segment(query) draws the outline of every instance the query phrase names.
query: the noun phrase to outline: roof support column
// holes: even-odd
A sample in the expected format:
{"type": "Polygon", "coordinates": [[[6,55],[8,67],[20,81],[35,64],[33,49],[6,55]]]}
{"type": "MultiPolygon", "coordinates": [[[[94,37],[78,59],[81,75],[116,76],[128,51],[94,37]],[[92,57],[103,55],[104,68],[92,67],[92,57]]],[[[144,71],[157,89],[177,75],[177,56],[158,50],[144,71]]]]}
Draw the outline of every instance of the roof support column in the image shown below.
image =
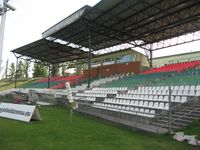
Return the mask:
{"type": "Polygon", "coordinates": [[[49,48],[48,55],[48,87],[46,88],[50,88],[50,50],[49,48]]]}
{"type": "Polygon", "coordinates": [[[89,49],[88,58],[88,86],[86,87],[90,88],[91,76],[91,34],[89,29],[88,31],[88,45],[89,49]]]}
{"type": "Polygon", "coordinates": [[[18,69],[18,58],[20,57],[16,57],[16,65],[15,78],[15,89],[17,86],[17,81],[18,69]]]}
{"type": "Polygon", "coordinates": [[[152,51],[153,47],[153,44],[150,44],[149,55],[150,53],[149,58],[149,64],[152,69],[153,64],[152,66],[153,60],[153,49],[152,51]]]}

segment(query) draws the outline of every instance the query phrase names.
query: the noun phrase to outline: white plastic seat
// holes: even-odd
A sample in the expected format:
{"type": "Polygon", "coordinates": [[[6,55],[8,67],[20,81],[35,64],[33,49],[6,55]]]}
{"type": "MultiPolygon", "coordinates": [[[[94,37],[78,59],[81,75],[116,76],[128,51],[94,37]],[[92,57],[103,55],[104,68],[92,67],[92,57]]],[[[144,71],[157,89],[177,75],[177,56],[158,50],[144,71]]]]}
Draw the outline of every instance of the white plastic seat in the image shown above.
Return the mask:
{"type": "Polygon", "coordinates": [[[128,105],[126,108],[126,111],[129,111],[130,109],[130,107],[128,105]]]}
{"type": "Polygon", "coordinates": [[[177,95],[182,95],[183,93],[183,91],[182,90],[178,90],[177,95]]]}
{"type": "Polygon", "coordinates": [[[200,85],[197,85],[196,88],[196,90],[200,90],[200,85]]]}
{"type": "Polygon", "coordinates": [[[197,90],[195,96],[200,96],[200,90],[197,90]]]}
{"type": "Polygon", "coordinates": [[[143,106],[143,101],[140,101],[139,104],[139,106],[143,106]]]}
{"type": "Polygon", "coordinates": [[[149,109],[145,109],[145,111],[144,111],[146,114],[148,116],[150,112],[149,109]]]}
{"type": "Polygon", "coordinates": [[[172,95],[177,95],[177,90],[172,90],[172,94],[171,92],[172,95]]]}
{"type": "Polygon", "coordinates": [[[153,107],[156,108],[158,108],[158,102],[154,102],[154,103],[153,107]]]}
{"type": "Polygon", "coordinates": [[[149,102],[149,107],[153,107],[153,102],[149,102]]]}
{"type": "Polygon", "coordinates": [[[148,101],[146,101],[142,104],[145,106],[148,106],[148,101]]]}
{"type": "Polygon", "coordinates": [[[148,98],[148,100],[153,100],[153,95],[150,95],[148,98]]]}
{"type": "Polygon", "coordinates": [[[139,110],[139,108],[137,106],[135,109],[135,112],[138,112],[139,110]]]}
{"type": "Polygon", "coordinates": [[[156,94],[153,98],[153,100],[157,101],[158,100],[158,96],[156,94]]]}
{"type": "Polygon", "coordinates": [[[179,90],[179,86],[175,86],[173,90],[179,90]]]}
{"type": "Polygon", "coordinates": [[[150,113],[150,114],[155,115],[155,110],[151,110],[150,113]]]}
{"type": "Polygon", "coordinates": [[[189,90],[190,88],[190,86],[188,85],[186,85],[184,90],[189,90]]]}
{"type": "Polygon", "coordinates": [[[161,95],[161,92],[163,91],[159,90],[157,92],[158,95],[161,95]]]}
{"type": "Polygon", "coordinates": [[[153,90],[152,94],[155,95],[157,95],[157,90],[153,90]]]}
{"type": "Polygon", "coordinates": [[[169,108],[169,103],[166,103],[165,105],[165,109],[168,110],[169,108]]]}
{"type": "Polygon", "coordinates": [[[159,108],[164,109],[164,103],[162,102],[160,103],[159,104],[159,108]]]}
{"type": "Polygon", "coordinates": [[[145,95],[144,98],[144,100],[148,100],[148,95],[145,95]]]}
{"type": "Polygon", "coordinates": [[[180,90],[184,90],[185,87],[184,86],[180,86],[179,89],[180,90]]]}
{"type": "Polygon", "coordinates": [[[164,96],[163,100],[165,101],[169,101],[169,96],[164,96]]]}
{"type": "Polygon", "coordinates": [[[153,90],[152,89],[148,91],[148,94],[153,94],[153,90]]]}
{"type": "Polygon", "coordinates": [[[181,99],[182,104],[183,103],[187,101],[187,97],[186,96],[182,96],[181,99]]]}
{"type": "Polygon", "coordinates": [[[188,95],[191,96],[195,96],[195,90],[190,90],[188,95]]]}
{"type": "Polygon", "coordinates": [[[181,98],[180,100],[180,96],[176,96],[174,100],[176,102],[180,102],[181,98]]]}
{"type": "Polygon", "coordinates": [[[164,90],[164,86],[161,86],[160,89],[161,91],[164,90]]]}
{"type": "Polygon", "coordinates": [[[159,96],[158,100],[161,101],[163,101],[163,96],[159,96]]]}
{"type": "Polygon", "coordinates": [[[139,99],[142,100],[144,99],[144,95],[140,95],[139,99]]]}
{"type": "Polygon", "coordinates": [[[169,86],[164,86],[164,90],[169,90],[169,86]]]}
{"type": "Polygon", "coordinates": [[[140,114],[144,114],[144,109],[142,108],[139,110],[140,114]]]}
{"type": "Polygon", "coordinates": [[[195,90],[196,86],[195,88],[195,85],[191,85],[190,88],[190,90],[195,90]]]}
{"type": "Polygon", "coordinates": [[[134,111],[135,110],[134,107],[130,107],[130,111],[134,111]]]}
{"type": "Polygon", "coordinates": [[[123,105],[121,109],[124,110],[127,108],[124,106],[123,105]]]}
{"type": "Polygon", "coordinates": [[[188,90],[184,90],[182,94],[183,95],[187,96],[188,94],[189,96],[189,91],[188,90]]]}
{"type": "Polygon", "coordinates": [[[139,101],[137,99],[135,102],[136,107],[137,106],[139,105],[139,101]]]}
{"type": "Polygon", "coordinates": [[[132,100],[131,99],[130,105],[134,105],[134,102],[136,101],[132,100]]]}
{"type": "Polygon", "coordinates": [[[136,95],[136,99],[139,99],[140,95],[136,95]]]}

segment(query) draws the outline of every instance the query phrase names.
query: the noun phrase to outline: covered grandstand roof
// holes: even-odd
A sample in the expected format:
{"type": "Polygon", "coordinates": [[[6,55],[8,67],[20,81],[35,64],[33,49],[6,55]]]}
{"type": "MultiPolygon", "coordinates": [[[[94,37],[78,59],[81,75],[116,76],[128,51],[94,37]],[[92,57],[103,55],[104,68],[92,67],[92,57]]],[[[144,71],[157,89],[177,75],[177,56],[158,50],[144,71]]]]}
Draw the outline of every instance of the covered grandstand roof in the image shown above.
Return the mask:
{"type": "Polygon", "coordinates": [[[21,56],[26,56],[30,57],[34,59],[40,60],[43,62],[48,62],[52,64],[60,63],[70,61],[84,59],[88,58],[88,53],[75,48],[57,43],[56,42],[44,39],[41,39],[36,41],[21,47],[11,51],[14,52],[12,53],[18,54],[21,56]]]}
{"type": "Polygon", "coordinates": [[[81,51],[84,50],[89,51],[90,47],[92,51],[96,51],[122,44],[129,44],[134,47],[140,47],[182,35],[200,30],[200,0],[150,0],[102,0],[93,7],[85,6],[78,10],[74,13],[42,33],[44,39],[32,43],[12,51],[21,55],[25,55],[38,60],[45,61],[50,60],[51,63],[59,63],[72,60],[83,59],[87,57],[87,52],[81,51]],[[44,38],[64,41],[65,45],[48,41],[46,43],[44,38]],[[48,51],[52,52],[49,60],[49,52],[48,51]],[[51,48],[47,43],[51,43],[51,48]]]}
{"type": "Polygon", "coordinates": [[[142,0],[114,0],[110,1],[106,0],[102,0],[93,7],[89,9],[81,16],[72,23],[63,27],[51,34],[48,34],[50,29],[51,30],[58,27],[58,24],[43,33],[43,36],[46,37],[50,36],[59,39],[78,45],[81,47],[89,48],[88,41],[88,30],[90,31],[91,37],[91,46],[94,52],[95,51],[120,44],[127,43],[131,44],[135,46],[141,46],[157,42],[178,36],[188,33],[193,32],[200,30],[199,24],[200,20],[200,0],[194,0],[190,1],[186,0],[142,0]]]}

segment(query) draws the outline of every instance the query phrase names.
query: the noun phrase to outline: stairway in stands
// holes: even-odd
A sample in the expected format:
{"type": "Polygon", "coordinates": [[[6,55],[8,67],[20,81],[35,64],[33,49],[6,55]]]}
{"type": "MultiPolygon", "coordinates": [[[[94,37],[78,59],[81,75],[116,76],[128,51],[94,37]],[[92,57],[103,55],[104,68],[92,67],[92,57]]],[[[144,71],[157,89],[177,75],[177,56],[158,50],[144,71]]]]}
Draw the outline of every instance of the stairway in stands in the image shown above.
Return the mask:
{"type": "MultiPolygon", "coordinates": [[[[200,101],[199,97],[190,97],[190,99],[186,102],[180,105],[178,105],[173,108],[172,107],[171,120],[171,127],[172,131],[173,131],[184,128],[186,126],[191,123],[191,122],[200,118],[200,101]]],[[[157,120],[152,123],[155,125],[164,128],[168,129],[169,128],[168,119],[168,112],[162,113],[164,114],[159,115],[157,120]]]]}

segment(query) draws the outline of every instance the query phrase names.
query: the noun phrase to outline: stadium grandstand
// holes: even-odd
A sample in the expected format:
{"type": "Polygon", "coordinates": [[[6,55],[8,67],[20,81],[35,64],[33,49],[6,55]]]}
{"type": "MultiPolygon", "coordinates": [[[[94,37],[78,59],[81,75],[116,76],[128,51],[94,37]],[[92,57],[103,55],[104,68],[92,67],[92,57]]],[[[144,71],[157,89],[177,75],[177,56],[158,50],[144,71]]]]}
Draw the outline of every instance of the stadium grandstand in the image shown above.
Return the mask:
{"type": "Polygon", "coordinates": [[[34,59],[42,61],[49,65],[67,62],[79,61],[87,65],[87,69],[83,71],[80,75],[74,75],[67,77],[51,77],[50,75],[46,78],[27,84],[20,89],[14,89],[4,92],[5,97],[11,92],[18,90],[27,92],[34,89],[36,94],[52,94],[51,99],[56,93],[60,95],[59,100],[64,99],[68,96],[65,87],[65,82],[68,81],[72,84],[72,94],[74,99],[78,104],[76,111],[82,113],[106,120],[113,123],[154,133],[165,133],[174,131],[181,129],[200,117],[200,58],[195,56],[200,52],[189,53],[153,59],[153,52],[160,49],[189,42],[196,41],[196,38],[191,38],[191,40],[174,42],[167,44],[161,44],[167,41],[174,40],[180,36],[190,36],[199,32],[200,28],[199,24],[200,18],[200,0],[178,0],[174,1],[168,0],[114,0],[110,1],[106,0],[102,0],[93,7],[87,6],[83,7],[64,19],[42,33],[43,38],[18,48],[12,50],[17,59],[34,59]],[[134,50],[139,47],[144,50],[146,55],[144,55],[134,50]],[[52,90],[43,89],[48,87],[52,90]]]}

